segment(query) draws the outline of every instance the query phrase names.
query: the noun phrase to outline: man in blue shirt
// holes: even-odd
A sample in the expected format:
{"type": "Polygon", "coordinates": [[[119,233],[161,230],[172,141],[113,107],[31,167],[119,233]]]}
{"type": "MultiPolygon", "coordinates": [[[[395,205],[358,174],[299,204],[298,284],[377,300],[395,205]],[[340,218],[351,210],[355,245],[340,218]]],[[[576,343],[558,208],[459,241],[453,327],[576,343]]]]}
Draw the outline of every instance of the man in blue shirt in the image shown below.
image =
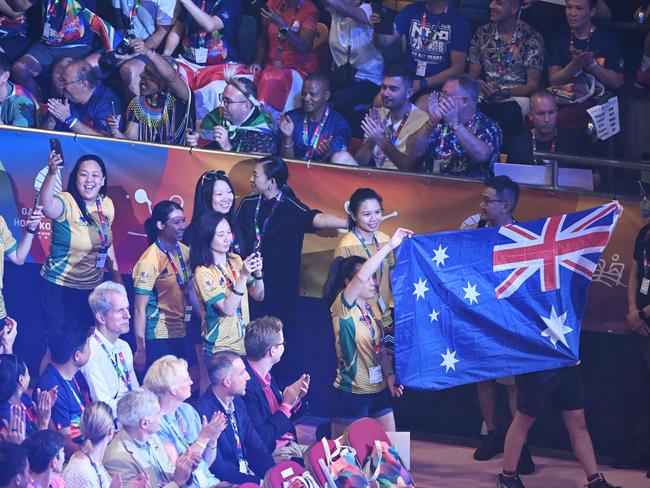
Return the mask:
{"type": "Polygon", "coordinates": [[[426,111],[426,98],[420,96],[430,92],[435,88],[439,88],[451,77],[462,74],[465,70],[466,61],[471,35],[469,22],[465,19],[460,11],[450,4],[449,0],[426,0],[412,3],[401,10],[395,19],[393,35],[380,35],[378,40],[383,47],[398,41],[404,36],[406,40],[406,61],[414,79],[415,100],[419,100],[418,106],[426,111]]]}
{"type": "Polygon", "coordinates": [[[80,428],[81,417],[84,409],[90,402],[90,392],[86,381],[80,370],[89,360],[91,351],[88,341],[94,331],[94,326],[90,327],[76,320],[69,320],[61,323],[60,328],[50,342],[51,356],[51,362],[45,369],[39,379],[38,386],[42,391],[48,391],[56,387],[58,393],[52,409],[51,418],[58,431],[65,436],[65,444],[64,448],[68,456],[81,448],[84,439],[81,435],[80,428]]]}
{"type": "Polygon", "coordinates": [[[97,80],[90,65],[84,59],[69,64],[62,72],[61,80],[64,96],[64,100],[52,98],[47,101],[49,117],[43,128],[100,136],[110,136],[108,125],[108,116],[122,113],[121,101],[112,90],[97,80]]]}
{"type": "Polygon", "coordinates": [[[303,82],[301,97],[301,107],[279,116],[279,127],[282,140],[280,152],[282,157],[315,161],[328,161],[342,152],[347,153],[351,137],[351,131],[347,120],[327,104],[330,98],[330,89],[329,80],[324,73],[311,73],[303,82]]]}

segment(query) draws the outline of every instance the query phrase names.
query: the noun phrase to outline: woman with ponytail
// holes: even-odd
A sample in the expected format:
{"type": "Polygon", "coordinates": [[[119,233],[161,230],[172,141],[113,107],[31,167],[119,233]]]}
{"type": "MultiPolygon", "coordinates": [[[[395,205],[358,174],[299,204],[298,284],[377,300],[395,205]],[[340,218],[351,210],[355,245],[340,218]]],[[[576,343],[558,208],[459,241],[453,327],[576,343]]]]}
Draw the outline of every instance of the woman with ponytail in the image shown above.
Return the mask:
{"type": "Polygon", "coordinates": [[[134,368],[138,371],[142,371],[158,358],[170,354],[182,357],[186,357],[186,325],[191,315],[191,307],[189,299],[191,272],[189,265],[189,248],[181,242],[186,225],[185,217],[179,204],[169,200],[158,202],[153,208],[151,217],[144,222],[149,244],[150,244],[134,266],[133,275],[135,294],[134,317],[134,327],[136,342],[136,350],[134,354],[134,368]]]}
{"type": "Polygon", "coordinates": [[[299,294],[299,276],[302,247],[305,233],[326,229],[344,228],[348,225],[345,219],[310,209],[299,200],[288,185],[289,171],[285,162],[278,156],[270,156],[258,160],[254,167],[250,182],[254,194],[244,198],[239,207],[237,217],[242,234],[242,241],[246,253],[259,250],[264,260],[263,274],[265,278],[266,290],[264,301],[258,306],[252,307],[251,317],[255,318],[267,315],[277,317],[283,322],[290,346],[285,354],[285,361],[279,363],[281,380],[290,375],[282,369],[288,367],[298,359],[291,357],[295,351],[290,342],[295,328],[295,311],[299,294]]]}
{"type": "MultiPolygon", "coordinates": [[[[359,256],[365,259],[369,258],[379,251],[381,246],[389,242],[390,236],[378,230],[383,218],[382,197],[371,188],[357,188],[350,197],[347,211],[349,215],[348,227],[350,231],[342,236],[334,252],[335,257],[359,256]]],[[[393,346],[393,320],[392,315],[393,299],[390,281],[390,274],[395,262],[392,251],[384,259],[375,273],[375,277],[378,288],[378,292],[371,301],[372,305],[378,307],[381,313],[380,317],[385,336],[385,345],[391,350],[393,346]]]]}
{"type": "Polygon", "coordinates": [[[392,359],[385,351],[379,311],[373,304],[372,300],[376,293],[375,273],[388,254],[398,247],[404,239],[413,233],[409,230],[398,228],[389,241],[367,260],[358,256],[337,257],[332,264],[323,293],[332,315],[338,364],[334,386],[334,397],[332,403],[332,434],[336,437],[342,434],[345,427],[355,420],[364,417],[375,417],[387,431],[395,431],[395,422],[388,391],[395,397],[402,395],[402,387],[396,384],[392,364],[392,359]]]}

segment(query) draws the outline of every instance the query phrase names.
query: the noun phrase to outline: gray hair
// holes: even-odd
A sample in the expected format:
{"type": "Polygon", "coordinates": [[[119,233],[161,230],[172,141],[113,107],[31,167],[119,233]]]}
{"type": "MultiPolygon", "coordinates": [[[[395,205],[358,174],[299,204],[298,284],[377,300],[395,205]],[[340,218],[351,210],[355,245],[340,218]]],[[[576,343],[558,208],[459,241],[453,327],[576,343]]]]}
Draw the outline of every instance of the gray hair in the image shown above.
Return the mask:
{"type": "Polygon", "coordinates": [[[127,428],[138,428],[142,419],[151,419],[159,412],[159,405],[157,397],[151,392],[146,390],[136,390],[128,393],[119,400],[117,406],[117,419],[127,428]]]}
{"type": "Polygon", "coordinates": [[[106,281],[97,286],[92,292],[89,297],[88,300],[89,305],[94,316],[98,313],[105,315],[111,310],[110,296],[112,294],[120,294],[126,296],[127,294],[125,287],[121,284],[111,281],[106,281]]]}
{"type": "Polygon", "coordinates": [[[172,355],[166,355],[156,360],[149,368],[144,378],[143,385],[146,389],[152,392],[159,398],[180,384],[188,376],[188,364],[186,360],[172,355]]]}
{"type": "Polygon", "coordinates": [[[462,89],[463,89],[474,106],[476,106],[478,102],[480,91],[480,86],[478,82],[473,78],[467,74],[463,74],[455,76],[448,79],[446,83],[453,81],[457,82],[462,89]]]}

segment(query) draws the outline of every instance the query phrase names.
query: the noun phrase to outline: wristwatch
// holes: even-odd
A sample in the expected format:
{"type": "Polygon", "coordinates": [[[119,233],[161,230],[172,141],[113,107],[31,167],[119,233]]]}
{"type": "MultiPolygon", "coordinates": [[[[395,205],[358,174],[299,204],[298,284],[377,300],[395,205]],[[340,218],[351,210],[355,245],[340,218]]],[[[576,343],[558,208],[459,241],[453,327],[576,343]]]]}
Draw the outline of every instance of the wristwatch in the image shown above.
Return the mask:
{"type": "Polygon", "coordinates": [[[288,31],[288,25],[286,25],[284,26],[279,28],[280,33],[284,35],[286,35],[288,31]]]}

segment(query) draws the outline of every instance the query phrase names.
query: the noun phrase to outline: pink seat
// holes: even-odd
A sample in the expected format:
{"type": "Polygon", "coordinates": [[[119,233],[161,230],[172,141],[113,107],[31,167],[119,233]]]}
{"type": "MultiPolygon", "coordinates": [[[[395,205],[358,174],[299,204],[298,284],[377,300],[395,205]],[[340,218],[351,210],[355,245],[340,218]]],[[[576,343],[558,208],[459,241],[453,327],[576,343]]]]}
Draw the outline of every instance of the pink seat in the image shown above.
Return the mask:
{"type": "Polygon", "coordinates": [[[361,466],[364,466],[369,456],[374,445],[375,440],[385,441],[387,444],[392,445],[385,431],[379,422],[371,418],[363,418],[354,422],[347,427],[344,435],[345,443],[353,448],[356,452],[356,456],[361,466]]]}
{"type": "Polygon", "coordinates": [[[307,470],[294,461],[283,461],[277,464],[266,473],[265,478],[265,485],[271,488],[283,488],[283,482],[289,481],[293,478],[301,475],[307,470]]]}
{"type": "MultiPolygon", "coordinates": [[[[327,482],[327,479],[322,469],[319,464],[319,459],[323,459],[326,463],[326,456],[321,440],[310,446],[304,454],[305,464],[309,470],[316,479],[320,486],[326,486],[327,482]]],[[[331,452],[336,449],[335,442],[331,440],[327,440],[331,452]]]]}

